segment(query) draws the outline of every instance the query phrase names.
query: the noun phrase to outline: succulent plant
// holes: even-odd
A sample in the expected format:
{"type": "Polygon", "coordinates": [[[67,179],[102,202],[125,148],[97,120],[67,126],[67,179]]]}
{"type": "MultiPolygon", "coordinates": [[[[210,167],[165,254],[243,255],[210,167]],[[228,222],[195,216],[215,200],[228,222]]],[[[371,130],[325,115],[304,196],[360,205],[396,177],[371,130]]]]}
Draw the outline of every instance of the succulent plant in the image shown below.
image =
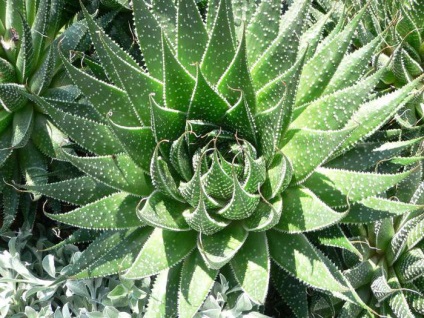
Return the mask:
{"type": "MultiPolygon", "coordinates": [[[[421,161],[414,173],[402,182],[393,194],[397,198],[408,202],[408,204],[420,205],[422,209],[393,218],[389,218],[372,223],[360,225],[349,225],[347,231],[351,243],[356,247],[359,254],[355,255],[345,250],[342,254],[343,264],[348,268],[343,272],[367,304],[379,315],[398,318],[413,317],[422,317],[424,313],[424,235],[423,231],[424,219],[424,197],[423,164],[421,161]]],[[[326,316],[337,308],[337,304],[342,305],[336,300],[329,300],[318,297],[314,305],[316,309],[315,313],[326,316]]],[[[337,317],[363,317],[364,313],[360,307],[345,303],[339,308],[337,317]]]]}
{"type": "MultiPolygon", "coordinates": [[[[0,6],[0,179],[0,198],[3,214],[1,232],[5,232],[15,219],[18,209],[34,209],[29,195],[22,195],[6,184],[21,183],[23,177],[28,184],[46,183],[48,160],[46,155],[55,158],[57,155],[56,151],[61,144],[66,145],[66,136],[62,135],[41,110],[21,92],[27,92],[54,100],[59,96],[64,106],[64,99],[70,102],[74,101],[80,94],[67,78],[57,54],[57,47],[60,39],[64,40],[63,45],[69,49],[73,48],[78,44],[79,36],[77,30],[82,31],[81,24],[76,25],[68,32],[62,30],[69,24],[75,12],[70,2],[63,0],[30,1],[2,0],[0,6]]],[[[33,192],[33,199],[39,198],[39,194],[33,192]]]]}
{"type": "MultiPolygon", "coordinates": [[[[52,219],[85,229],[102,231],[66,274],[75,280],[121,272],[125,278],[134,279],[157,275],[146,317],[193,317],[206,298],[219,272],[230,268],[242,289],[255,303],[263,304],[268,291],[271,260],[293,277],[307,285],[366,308],[346,277],[308,238],[313,232],[323,236],[327,227],[337,231],[339,222],[361,223],[375,221],[419,209],[416,205],[389,200],[378,196],[412,174],[414,170],[399,166],[394,173],[378,173],[368,170],[373,164],[386,160],[423,140],[419,137],[396,142],[373,143],[371,150],[361,143],[372,135],[415,95],[420,78],[389,94],[376,98],[373,91],[386,69],[364,75],[367,65],[382,39],[376,38],[361,49],[349,54],[349,45],[365,10],[361,9],[352,21],[320,39],[327,17],[311,23],[308,0],[297,0],[281,15],[281,1],[264,1],[249,5],[243,1],[210,1],[206,16],[201,14],[193,0],[147,2],[134,0],[132,4],[137,39],[144,59],[142,66],[110,39],[83,7],[92,40],[107,80],[103,81],[75,66],[63,55],[62,59],[70,77],[92,105],[79,112],[55,108],[50,101],[36,96],[30,96],[73,141],[88,152],[85,157],[64,148],[62,156],[86,174],[81,177],[43,185],[31,185],[26,188],[82,207],[65,214],[47,214],[52,219]]],[[[74,240],[87,240],[88,231],[80,229],[74,240]]]]}

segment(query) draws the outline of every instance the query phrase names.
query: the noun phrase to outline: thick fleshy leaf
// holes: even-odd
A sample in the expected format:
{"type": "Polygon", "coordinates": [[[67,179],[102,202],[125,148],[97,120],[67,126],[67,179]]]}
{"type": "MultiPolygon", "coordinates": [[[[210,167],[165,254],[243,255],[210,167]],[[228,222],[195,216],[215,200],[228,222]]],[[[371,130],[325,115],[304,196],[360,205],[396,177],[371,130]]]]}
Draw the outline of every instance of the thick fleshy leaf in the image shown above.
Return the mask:
{"type": "Polygon", "coordinates": [[[313,192],[306,188],[297,186],[295,187],[291,187],[285,190],[282,195],[284,204],[284,210],[279,222],[275,227],[275,229],[292,233],[298,233],[316,230],[333,225],[341,220],[347,213],[339,213],[333,210],[318,198],[313,192]]]}
{"type": "Polygon", "coordinates": [[[354,32],[365,10],[363,8],[345,28],[342,32],[338,33],[328,44],[319,51],[308,61],[303,69],[296,100],[296,105],[299,106],[320,97],[334,74],[338,65],[340,64],[348,48],[354,32]]]}
{"type": "Polygon", "coordinates": [[[183,134],[185,130],[186,116],[183,112],[159,106],[153,98],[153,97],[150,98],[151,108],[152,124],[152,128],[156,142],[158,143],[165,140],[172,141],[176,140],[179,136],[183,134]]]}
{"type": "Polygon", "coordinates": [[[219,269],[230,261],[243,245],[249,233],[239,226],[232,225],[211,236],[201,235],[200,233],[197,243],[197,247],[209,268],[215,269],[219,269]]]}
{"type": "Polygon", "coordinates": [[[44,99],[34,96],[33,99],[46,110],[53,121],[60,129],[75,141],[75,142],[91,152],[98,155],[104,155],[118,153],[122,151],[121,145],[117,139],[110,130],[109,127],[101,123],[67,113],[58,109],[44,99]]]}
{"type": "Polygon", "coordinates": [[[163,230],[159,228],[155,228],[152,234],[148,239],[139,253],[129,270],[125,273],[124,277],[130,279],[138,279],[154,275],[175,265],[185,258],[196,246],[196,237],[197,233],[193,231],[183,232],[178,232],[163,230]]]}
{"type": "Polygon", "coordinates": [[[281,217],[283,207],[283,203],[281,195],[277,195],[277,196],[270,200],[270,202],[260,201],[256,209],[252,215],[248,218],[244,220],[243,225],[244,228],[249,231],[265,231],[275,226],[279,221],[281,217]]]}
{"type": "Polygon", "coordinates": [[[184,202],[184,201],[178,190],[177,185],[169,169],[167,162],[163,158],[158,155],[159,147],[156,147],[153,155],[151,161],[150,170],[150,174],[154,187],[158,190],[163,194],[175,200],[179,201],[184,202]]]}
{"type": "Polygon", "coordinates": [[[30,137],[33,126],[34,111],[33,106],[27,105],[15,113],[13,117],[12,125],[13,129],[13,133],[10,146],[13,148],[19,148],[24,146],[30,137]]]}
{"type": "Polygon", "coordinates": [[[177,7],[173,0],[154,0],[151,7],[153,14],[172,45],[175,47],[177,39],[176,36],[177,11],[177,7]]]}
{"type": "MultiPolygon", "coordinates": [[[[164,79],[164,95],[165,107],[184,112],[188,112],[193,89],[195,85],[195,80],[188,72],[173,53],[167,40],[162,36],[163,53],[164,79]]],[[[186,0],[189,1],[193,0],[186,0]]]]}
{"type": "Polygon", "coordinates": [[[67,213],[61,214],[55,214],[45,213],[49,218],[63,223],[82,228],[95,229],[107,229],[111,230],[116,229],[123,229],[143,226],[144,224],[137,216],[135,211],[139,201],[139,198],[120,192],[104,198],[67,213]]]}
{"type": "Polygon", "coordinates": [[[75,156],[64,151],[66,158],[76,167],[97,180],[113,188],[137,195],[146,196],[152,192],[152,187],[151,182],[144,172],[137,166],[133,162],[127,155],[117,155],[97,157],[81,157],[75,156]]]}
{"type": "MultiPolygon", "coordinates": [[[[217,14],[213,23],[212,32],[201,62],[201,70],[209,81],[214,85],[216,84],[227,68],[230,64],[235,54],[235,48],[233,47],[234,39],[230,23],[229,10],[231,10],[231,0],[220,0],[217,10],[217,14]]],[[[210,2],[211,5],[214,5],[210,2]]]]}
{"type": "Polygon", "coordinates": [[[273,263],[271,267],[271,279],[274,286],[283,299],[283,300],[290,308],[293,312],[297,318],[309,318],[308,309],[309,305],[308,303],[306,286],[273,263]]]}
{"type": "Polygon", "coordinates": [[[162,58],[161,29],[159,24],[148,7],[144,0],[132,0],[134,16],[134,22],[138,41],[150,74],[157,79],[162,80],[163,76],[162,58]]]}
{"type": "Polygon", "coordinates": [[[134,230],[130,230],[123,235],[121,234],[118,238],[117,242],[110,248],[106,249],[99,249],[100,255],[95,254],[96,258],[93,259],[84,270],[72,275],[72,279],[84,279],[97,277],[101,277],[118,273],[121,273],[130,267],[144,243],[147,239],[151,232],[151,228],[139,228],[134,230]]]}
{"type": "Polygon", "coordinates": [[[21,92],[25,90],[23,86],[24,85],[20,85],[12,83],[5,83],[0,85],[0,105],[2,106],[2,110],[4,110],[9,113],[14,112],[24,106],[27,102],[27,98],[23,96],[21,92]]]}
{"type": "Polygon", "coordinates": [[[290,128],[304,128],[322,130],[333,130],[342,129],[361,105],[368,100],[370,94],[379,81],[384,69],[357,83],[356,84],[342,90],[339,90],[332,94],[326,95],[301,107],[296,108],[294,112],[295,120],[291,123],[290,128]]]}
{"type": "Polygon", "coordinates": [[[151,226],[162,228],[166,230],[179,231],[186,231],[191,229],[184,220],[183,213],[189,208],[186,204],[170,199],[158,191],[154,191],[147,199],[142,208],[137,210],[137,214],[140,219],[151,226]]]}
{"type": "MultiPolygon", "coordinates": [[[[35,56],[34,47],[30,27],[27,22],[22,15],[21,15],[23,28],[22,32],[20,35],[19,41],[21,42],[16,62],[16,66],[17,76],[20,83],[24,83],[28,80],[32,70],[36,61],[34,60],[35,56]]],[[[24,12],[19,12],[21,14],[24,12]]]]}
{"type": "Polygon", "coordinates": [[[148,318],[165,317],[177,317],[178,291],[181,273],[181,265],[177,265],[177,266],[167,269],[157,275],[149,300],[146,313],[142,316],[148,318]]]}
{"type": "Polygon", "coordinates": [[[314,173],[305,181],[304,185],[309,188],[322,200],[330,206],[346,206],[350,200],[359,201],[368,197],[374,196],[390,188],[411,174],[411,170],[395,174],[383,174],[359,172],[353,171],[334,169],[330,169],[321,167],[316,169],[314,173]]]}
{"type": "Polygon", "coordinates": [[[197,8],[196,2],[193,0],[182,0],[178,2],[178,7],[177,11],[178,15],[177,20],[177,55],[180,62],[193,74],[195,74],[196,68],[195,64],[200,63],[208,40],[208,36],[200,14],[197,8]]]}
{"type": "Polygon", "coordinates": [[[301,182],[311,174],[315,169],[326,161],[333,153],[338,146],[342,144],[345,139],[351,134],[354,128],[346,128],[346,129],[335,131],[327,131],[304,129],[289,129],[283,140],[284,145],[281,150],[289,159],[293,167],[293,178],[292,182],[301,182]]]}
{"type": "Polygon", "coordinates": [[[261,1],[246,30],[246,40],[247,46],[252,49],[248,49],[248,62],[251,66],[271,44],[273,40],[277,37],[279,30],[279,25],[281,9],[281,2],[278,0],[273,0],[269,1],[261,1]]]}
{"type": "Polygon", "coordinates": [[[291,234],[273,231],[268,231],[267,234],[271,258],[281,267],[291,275],[303,282],[314,287],[334,292],[345,292],[349,289],[344,283],[340,281],[338,275],[340,274],[334,266],[328,267],[327,262],[323,260],[324,256],[314,248],[303,234],[291,234]]]}
{"type": "Polygon", "coordinates": [[[249,233],[248,237],[239,251],[235,255],[230,262],[230,264],[236,279],[240,284],[243,291],[248,294],[251,299],[257,303],[262,304],[264,303],[268,290],[270,271],[270,261],[268,251],[267,236],[263,233],[249,233]]]}
{"type": "Polygon", "coordinates": [[[277,152],[268,167],[266,172],[267,174],[266,180],[261,189],[261,193],[268,199],[272,199],[273,198],[287,188],[291,180],[292,174],[292,167],[290,162],[284,154],[280,152],[277,152]]]}
{"type": "Polygon", "coordinates": [[[379,128],[404,105],[414,97],[413,90],[422,79],[422,77],[391,93],[370,101],[361,105],[359,109],[349,121],[347,126],[360,124],[344,142],[340,147],[341,150],[352,145],[362,139],[369,136],[379,128]]]}
{"type": "Polygon", "coordinates": [[[418,211],[424,209],[424,205],[419,205],[409,204],[397,201],[390,200],[382,198],[374,197],[370,197],[365,199],[364,199],[351,206],[347,215],[343,220],[343,222],[350,223],[366,223],[397,216],[407,213],[418,211]]]}
{"type": "Polygon", "coordinates": [[[198,203],[196,207],[192,212],[187,210],[183,212],[184,218],[191,228],[202,234],[211,235],[225,228],[231,222],[219,216],[213,215],[207,211],[204,198],[206,194],[201,194],[198,203]]]}
{"type": "Polygon", "coordinates": [[[92,178],[88,176],[84,176],[73,179],[70,179],[58,182],[46,184],[28,185],[22,185],[22,188],[38,192],[55,199],[77,205],[84,205],[110,195],[111,194],[117,191],[101,183],[96,181],[92,178]]]}
{"type": "Polygon", "coordinates": [[[117,138],[120,142],[122,147],[134,162],[136,164],[147,173],[151,172],[150,171],[151,159],[155,149],[156,143],[151,127],[129,127],[118,125],[110,119],[110,127],[117,138]]]}
{"type": "Polygon", "coordinates": [[[114,120],[117,124],[131,126],[135,126],[139,124],[139,121],[134,111],[127,111],[132,108],[126,92],[115,86],[97,79],[75,67],[61,54],[62,61],[70,77],[99,113],[106,118],[111,111],[114,115],[114,120]]]}
{"type": "Polygon", "coordinates": [[[183,264],[181,274],[181,281],[179,286],[178,301],[178,312],[180,317],[193,317],[197,312],[199,308],[206,298],[214,283],[215,277],[219,274],[217,270],[210,269],[205,265],[199,252],[195,251],[186,258],[183,264]]]}
{"type": "Polygon", "coordinates": [[[401,256],[395,265],[396,272],[399,279],[403,282],[410,282],[424,275],[424,254],[423,250],[419,248],[415,248],[407,252],[401,256]]]}
{"type": "Polygon", "coordinates": [[[252,143],[256,143],[257,136],[256,135],[256,127],[255,122],[251,108],[246,97],[243,92],[242,92],[240,97],[236,104],[227,110],[223,118],[223,126],[234,131],[242,137],[252,142],[252,143]]]}
{"type": "Polygon", "coordinates": [[[233,105],[237,103],[240,98],[240,91],[242,91],[245,97],[248,106],[253,114],[256,110],[256,100],[255,93],[249,71],[248,69],[246,53],[246,43],[244,34],[238,48],[236,54],[224,74],[220,79],[217,86],[219,91],[226,97],[229,103],[233,105]]]}
{"type": "Polygon", "coordinates": [[[234,188],[233,193],[231,199],[227,205],[223,208],[218,211],[218,215],[225,217],[226,219],[235,220],[244,219],[252,215],[258,204],[260,199],[259,195],[249,193],[245,190],[237,179],[234,172],[233,175],[233,180],[234,188]]]}
{"type": "Polygon", "coordinates": [[[255,87],[258,88],[273,80],[291,67],[294,63],[296,59],[299,42],[298,37],[302,32],[306,14],[307,14],[309,6],[309,2],[305,0],[295,0],[292,4],[290,8],[280,20],[280,29],[278,35],[272,43],[261,55],[252,66],[251,69],[252,76],[255,87]]]}
{"type": "Polygon", "coordinates": [[[203,120],[208,122],[217,123],[223,117],[225,113],[230,107],[228,103],[205,79],[201,70],[197,67],[197,78],[196,83],[193,94],[191,98],[190,105],[188,111],[188,119],[203,120]]]}

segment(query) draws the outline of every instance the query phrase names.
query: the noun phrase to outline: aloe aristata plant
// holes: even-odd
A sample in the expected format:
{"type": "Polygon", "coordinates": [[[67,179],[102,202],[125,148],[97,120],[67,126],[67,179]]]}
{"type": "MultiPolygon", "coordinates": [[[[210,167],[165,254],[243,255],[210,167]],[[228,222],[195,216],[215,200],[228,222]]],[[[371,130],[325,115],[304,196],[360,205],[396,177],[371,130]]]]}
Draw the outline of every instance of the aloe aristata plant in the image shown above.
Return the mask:
{"type": "MultiPolygon", "coordinates": [[[[70,2],[63,0],[29,1],[1,0],[0,5],[0,180],[1,203],[3,215],[1,232],[6,231],[13,221],[19,208],[32,210],[30,195],[22,196],[10,186],[5,184],[22,183],[22,177],[29,184],[47,183],[47,172],[48,160],[46,155],[55,158],[61,155],[56,151],[61,145],[66,145],[66,138],[52,123],[39,107],[30,101],[23,93],[42,95],[52,101],[60,98],[61,103],[57,102],[58,106],[67,107],[75,101],[80,94],[66,76],[57,53],[57,47],[60,35],[66,48],[71,49],[77,46],[84,29],[81,23],[75,25],[67,32],[62,31],[70,22],[75,12],[70,2]]],[[[33,192],[33,199],[39,198],[39,194],[33,192]]]]}
{"type": "MultiPolygon", "coordinates": [[[[354,252],[345,250],[342,254],[343,266],[348,266],[344,273],[367,304],[382,316],[397,317],[422,317],[424,313],[424,257],[423,232],[424,216],[423,212],[424,202],[424,190],[422,161],[415,171],[397,187],[393,194],[398,198],[422,208],[395,218],[388,218],[364,225],[348,225],[349,241],[358,249],[354,252]]],[[[327,316],[326,315],[338,308],[338,317],[361,317],[364,313],[361,308],[347,303],[341,306],[340,302],[333,300],[328,302],[319,296],[313,306],[316,314],[327,316]]]]}
{"type": "Polygon", "coordinates": [[[296,0],[281,18],[281,1],[263,1],[253,6],[241,1],[211,1],[205,18],[200,14],[194,0],[154,1],[149,5],[142,0],[132,2],[137,39],[144,58],[142,67],[108,37],[83,8],[93,42],[108,82],[103,81],[75,67],[63,55],[63,61],[69,75],[92,105],[92,111],[81,115],[58,109],[45,99],[32,97],[51,117],[58,127],[92,155],[83,157],[65,149],[63,153],[68,161],[85,173],[82,177],[61,182],[26,187],[51,197],[82,206],[66,214],[48,214],[52,219],[82,228],[103,231],[91,244],[66,275],[78,279],[122,272],[125,278],[137,279],[157,274],[146,317],[193,316],[207,296],[219,272],[229,267],[245,293],[256,303],[264,303],[269,285],[271,260],[292,276],[308,285],[360,306],[366,307],[349,282],[329,259],[310,242],[308,233],[329,227],[347,219],[352,223],[378,220],[415,209],[414,204],[400,211],[402,203],[377,197],[415,171],[399,167],[395,173],[374,173],[361,166],[350,169],[363,160],[369,163],[383,160],[422,140],[417,138],[397,143],[385,143],[372,155],[356,145],[374,133],[413,97],[420,78],[390,94],[374,99],[372,93],[384,70],[365,76],[366,65],[382,40],[377,38],[356,52],[348,55],[349,44],[363,14],[363,10],[348,24],[321,39],[326,17],[310,25],[308,0],[296,0]]]}

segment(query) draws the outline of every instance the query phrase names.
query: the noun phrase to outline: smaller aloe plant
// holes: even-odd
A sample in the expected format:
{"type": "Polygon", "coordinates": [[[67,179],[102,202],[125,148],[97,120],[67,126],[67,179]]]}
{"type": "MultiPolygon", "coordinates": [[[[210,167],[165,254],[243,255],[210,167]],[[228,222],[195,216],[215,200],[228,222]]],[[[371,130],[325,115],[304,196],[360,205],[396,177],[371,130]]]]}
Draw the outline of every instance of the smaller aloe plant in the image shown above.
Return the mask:
{"type": "Polygon", "coordinates": [[[369,170],[375,163],[387,159],[420,142],[423,138],[413,138],[398,142],[362,144],[414,96],[421,77],[392,93],[376,98],[372,93],[385,69],[365,76],[366,66],[382,40],[378,37],[356,53],[348,54],[349,45],[365,10],[361,10],[352,21],[322,39],[321,35],[327,16],[310,26],[308,0],[296,0],[281,18],[281,1],[265,1],[249,6],[242,1],[210,1],[205,22],[194,0],[154,1],[150,7],[142,0],[135,0],[133,6],[136,34],[144,59],[144,68],[109,38],[83,7],[84,13],[99,60],[107,77],[107,82],[75,67],[63,55],[62,59],[69,75],[91,104],[83,115],[53,107],[50,101],[35,96],[31,97],[71,139],[91,153],[83,157],[64,149],[63,157],[86,174],[82,177],[44,185],[30,185],[26,188],[82,207],[65,214],[47,214],[52,219],[82,228],[73,239],[86,241],[92,230],[100,231],[76,264],[67,272],[67,276],[76,279],[103,276],[119,272],[129,279],[137,279],[157,274],[145,317],[192,317],[203,303],[220,271],[231,271],[243,290],[255,303],[264,304],[267,295],[271,270],[271,260],[289,274],[307,285],[366,308],[348,280],[337,268],[310,240],[326,235],[325,228],[340,231],[336,224],[345,220],[352,223],[370,222],[417,210],[420,206],[393,201],[378,196],[412,174],[413,170],[400,164],[394,173],[377,173],[369,170]]]}

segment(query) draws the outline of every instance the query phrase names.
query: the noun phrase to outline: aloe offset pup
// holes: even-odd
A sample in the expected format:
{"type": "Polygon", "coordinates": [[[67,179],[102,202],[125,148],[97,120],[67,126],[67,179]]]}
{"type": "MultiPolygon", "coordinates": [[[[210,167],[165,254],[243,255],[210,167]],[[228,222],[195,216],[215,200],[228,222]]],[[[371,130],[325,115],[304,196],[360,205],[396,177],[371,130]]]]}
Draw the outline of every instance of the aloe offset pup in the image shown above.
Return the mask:
{"type": "MultiPolygon", "coordinates": [[[[82,206],[66,214],[48,214],[52,219],[85,229],[102,231],[67,274],[71,278],[95,277],[121,272],[125,278],[136,279],[157,274],[146,317],[193,316],[204,301],[219,271],[230,268],[243,290],[257,303],[264,303],[269,285],[271,260],[297,279],[308,285],[360,306],[366,307],[341,272],[308,239],[309,232],[317,233],[346,219],[353,223],[378,220],[415,209],[415,204],[398,211],[402,203],[377,197],[412,173],[408,168],[388,175],[371,172],[365,167],[355,167],[356,159],[377,163],[418,142],[419,138],[397,144],[385,143],[380,152],[372,156],[356,145],[376,132],[400,108],[413,97],[420,78],[392,93],[373,100],[372,93],[384,70],[365,76],[366,65],[382,40],[377,38],[356,53],[348,54],[349,45],[364,9],[348,24],[321,39],[326,17],[310,25],[308,0],[298,0],[280,17],[281,1],[265,1],[247,7],[243,2],[223,0],[210,2],[205,23],[193,0],[181,0],[176,7],[172,1],[154,1],[150,7],[142,0],[134,0],[133,6],[136,35],[145,63],[142,67],[108,37],[83,8],[97,54],[109,81],[105,82],[75,67],[63,55],[63,61],[70,77],[93,106],[93,111],[78,115],[54,107],[45,99],[33,97],[65,134],[93,155],[82,157],[64,148],[63,154],[69,162],[84,172],[86,176],[61,182],[26,187],[57,199],[82,206]],[[353,169],[345,168],[351,157],[353,169]]],[[[79,230],[74,240],[83,240],[87,230],[79,230]]]]}

